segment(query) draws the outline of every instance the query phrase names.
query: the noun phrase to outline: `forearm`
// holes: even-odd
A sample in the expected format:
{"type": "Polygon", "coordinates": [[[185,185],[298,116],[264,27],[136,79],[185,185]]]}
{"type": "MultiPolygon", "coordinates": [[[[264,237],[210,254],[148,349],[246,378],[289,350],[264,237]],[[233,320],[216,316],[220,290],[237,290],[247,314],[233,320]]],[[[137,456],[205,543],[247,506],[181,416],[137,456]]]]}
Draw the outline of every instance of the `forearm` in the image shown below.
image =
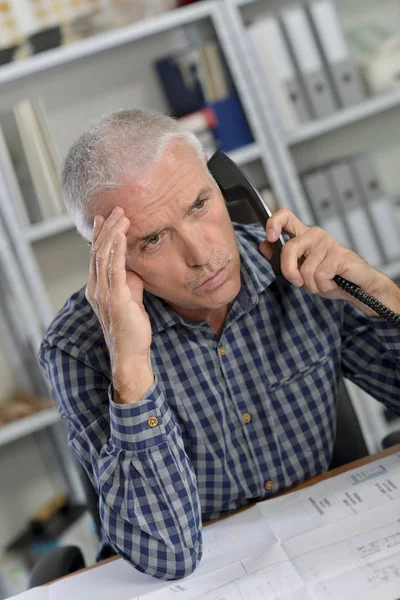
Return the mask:
{"type": "Polygon", "coordinates": [[[153,384],[154,377],[149,356],[141,359],[136,359],[124,364],[119,363],[113,365],[112,371],[113,389],[114,387],[113,401],[118,404],[134,404],[140,401],[146,394],[153,384]]]}
{"type": "Polygon", "coordinates": [[[99,461],[99,495],[101,500],[104,528],[114,548],[139,570],[157,578],[172,579],[186,576],[194,570],[201,556],[201,509],[193,466],[185,451],[180,430],[158,385],[156,381],[140,403],[123,405],[110,402],[110,440],[102,449],[99,461]]]}
{"type": "Polygon", "coordinates": [[[137,569],[157,578],[172,579],[189,575],[196,567],[201,557],[201,510],[194,468],[185,451],[180,430],[161,390],[155,380],[140,402],[129,404],[120,404],[113,401],[114,391],[109,378],[91,367],[88,356],[79,360],[59,348],[46,346],[43,350],[41,362],[56,394],[60,411],[67,423],[69,445],[88,474],[99,497],[99,512],[104,530],[114,549],[137,569]]]}
{"type": "MultiPolygon", "coordinates": [[[[385,306],[397,314],[400,314],[400,289],[390,278],[383,274],[375,271],[375,275],[371,280],[370,284],[362,288],[379,301],[385,306]]],[[[360,301],[348,295],[347,301],[360,310],[367,316],[374,317],[379,317],[379,315],[373,310],[360,301]]]]}

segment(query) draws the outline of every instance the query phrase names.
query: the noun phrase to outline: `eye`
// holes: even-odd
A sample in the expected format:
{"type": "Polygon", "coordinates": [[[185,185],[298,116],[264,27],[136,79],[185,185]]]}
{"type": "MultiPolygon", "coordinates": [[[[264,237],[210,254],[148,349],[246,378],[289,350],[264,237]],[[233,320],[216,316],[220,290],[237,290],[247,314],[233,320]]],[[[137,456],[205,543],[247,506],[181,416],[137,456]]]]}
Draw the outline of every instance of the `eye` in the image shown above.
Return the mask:
{"type": "Polygon", "coordinates": [[[144,248],[148,248],[157,246],[161,238],[161,234],[157,234],[155,235],[154,235],[146,241],[143,247],[144,248]]]}
{"type": "Polygon", "coordinates": [[[203,199],[198,199],[193,206],[193,209],[197,212],[201,211],[205,207],[208,200],[207,198],[201,198],[203,199]]]}

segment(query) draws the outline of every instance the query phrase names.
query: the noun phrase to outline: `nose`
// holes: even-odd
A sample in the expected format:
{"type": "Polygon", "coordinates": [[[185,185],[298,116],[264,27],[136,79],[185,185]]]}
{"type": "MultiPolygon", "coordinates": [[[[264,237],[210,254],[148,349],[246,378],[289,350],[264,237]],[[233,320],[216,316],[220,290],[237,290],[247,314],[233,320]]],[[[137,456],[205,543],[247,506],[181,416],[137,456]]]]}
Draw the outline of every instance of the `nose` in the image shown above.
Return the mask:
{"type": "Polygon", "coordinates": [[[210,242],[205,239],[197,229],[195,233],[193,230],[187,232],[182,241],[184,248],[184,253],[187,265],[191,267],[200,266],[204,266],[210,263],[213,251],[210,242]]]}

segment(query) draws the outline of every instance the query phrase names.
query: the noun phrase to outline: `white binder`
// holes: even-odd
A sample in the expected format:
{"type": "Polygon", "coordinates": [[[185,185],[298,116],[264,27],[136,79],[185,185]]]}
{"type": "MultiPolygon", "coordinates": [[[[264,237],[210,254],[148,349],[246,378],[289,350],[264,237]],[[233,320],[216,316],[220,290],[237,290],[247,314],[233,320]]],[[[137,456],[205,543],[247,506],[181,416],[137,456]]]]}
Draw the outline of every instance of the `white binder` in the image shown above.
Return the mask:
{"type": "Polygon", "coordinates": [[[365,203],[367,212],[370,217],[371,223],[376,232],[377,237],[383,251],[386,262],[394,260],[400,256],[400,231],[396,223],[393,211],[393,206],[392,202],[384,190],[378,172],[377,166],[375,160],[371,157],[367,155],[359,155],[354,160],[352,164],[355,172],[357,183],[360,188],[362,198],[365,203]]]}
{"type": "Polygon", "coordinates": [[[305,8],[299,5],[295,5],[294,7],[286,9],[281,12],[281,20],[283,27],[284,34],[291,49],[292,58],[296,63],[303,80],[306,91],[311,103],[315,118],[322,118],[331,114],[336,111],[339,107],[334,91],[323,63],[322,57],[318,48],[305,8]]]}
{"type": "Polygon", "coordinates": [[[296,116],[296,122],[303,123],[309,121],[312,117],[311,111],[305,96],[303,88],[280,27],[278,20],[273,17],[268,17],[248,28],[249,36],[254,47],[265,75],[272,88],[276,77],[279,81],[285,98],[296,116]]]}
{"type": "Polygon", "coordinates": [[[318,225],[343,246],[351,248],[352,244],[343,222],[339,214],[338,205],[335,195],[335,191],[331,187],[323,169],[314,169],[301,175],[301,180],[318,225]]]}
{"type": "Polygon", "coordinates": [[[12,197],[13,204],[20,222],[23,227],[28,227],[30,224],[29,214],[23,198],[19,184],[4,135],[0,124],[0,162],[3,166],[5,179],[12,197]]]}
{"type": "Polygon", "coordinates": [[[347,161],[337,161],[327,167],[326,171],[332,185],[336,192],[340,210],[341,210],[345,225],[350,234],[355,252],[373,266],[377,266],[383,263],[384,259],[377,243],[375,233],[372,227],[362,201],[356,182],[349,164],[347,161]]]}
{"type": "Polygon", "coordinates": [[[333,85],[341,106],[345,107],[360,102],[367,97],[366,88],[357,65],[351,56],[333,0],[309,0],[307,10],[311,25],[329,74],[332,79],[333,85]]]}
{"type": "Polygon", "coordinates": [[[253,50],[258,72],[263,84],[267,86],[283,125],[283,129],[287,132],[293,131],[297,129],[301,122],[300,116],[296,110],[295,105],[290,97],[288,87],[282,79],[283,72],[278,66],[276,57],[271,51],[270,45],[271,41],[270,30],[271,28],[270,19],[256,22],[247,27],[248,36],[250,40],[250,46],[253,50]]]}

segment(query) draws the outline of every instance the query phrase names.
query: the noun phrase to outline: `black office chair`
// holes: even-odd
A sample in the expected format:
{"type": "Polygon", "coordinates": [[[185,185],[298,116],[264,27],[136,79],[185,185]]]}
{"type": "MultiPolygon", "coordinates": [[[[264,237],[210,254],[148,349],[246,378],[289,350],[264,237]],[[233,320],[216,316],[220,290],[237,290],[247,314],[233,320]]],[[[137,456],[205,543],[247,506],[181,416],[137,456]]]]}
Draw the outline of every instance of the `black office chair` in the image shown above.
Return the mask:
{"type": "Polygon", "coordinates": [[[370,455],[356,414],[342,377],[338,388],[337,403],[337,414],[336,437],[331,461],[329,470],[370,455]]]}
{"type": "MultiPolygon", "coordinates": [[[[29,579],[29,589],[38,586],[43,585],[49,582],[82,569],[86,566],[83,555],[79,547],[71,545],[57,548],[49,552],[39,559],[31,571],[29,579]]],[[[98,507],[98,495],[83,467],[76,461],[77,468],[85,494],[87,503],[87,507],[93,519],[98,540],[100,542],[102,535],[102,530],[98,507]]],[[[112,556],[116,553],[110,548],[97,558],[101,560],[112,556]]]]}
{"type": "MultiPolygon", "coordinates": [[[[339,384],[337,403],[337,434],[332,457],[329,469],[335,468],[369,455],[368,449],[356,414],[343,380],[339,384]]],[[[387,435],[381,442],[382,450],[400,443],[400,429],[387,435]]]]}

